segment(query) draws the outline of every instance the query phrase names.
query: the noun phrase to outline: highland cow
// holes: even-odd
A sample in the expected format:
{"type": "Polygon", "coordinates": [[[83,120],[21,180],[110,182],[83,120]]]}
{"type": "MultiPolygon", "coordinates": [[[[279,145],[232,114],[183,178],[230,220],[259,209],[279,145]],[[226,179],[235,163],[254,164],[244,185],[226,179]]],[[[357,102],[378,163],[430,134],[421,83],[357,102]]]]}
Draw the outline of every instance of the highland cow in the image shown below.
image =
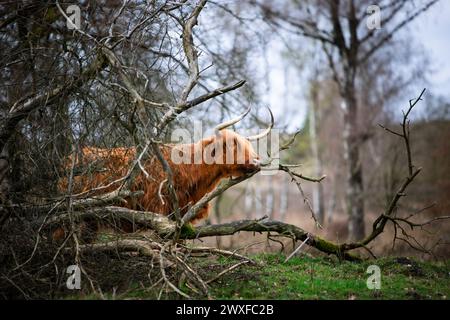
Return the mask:
{"type": "MultiPolygon", "coordinates": [[[[250,142],[268,135],[273,126],[273,116],[270,110],[271,120],[270,126],[263,132],[255,136],[245,137],[226,128],[238,122],[248,114],[250,107],[245,113],[236,118],[219,125],[215,129],[215,135],[191,144],[161,144],[159,148],[163,157],[171,169],[173,176],[173,185],[178,201],[181,217],[187,212],[190,206],[196,203],[207,193],[213,190],[222,178],[233,177],[239,177],[260,168],[260,159],[250,142]]],[[[128,148],[124,147],[108,149],[85,147],[75,161],[77,165],[86,168],[85,172],[74,176],[72,184],[72,193],[101,194],[115,190],[120,184],[114,182],[120,182],[127,174],[136,156],[136,148],[132,147],[128,148]]],[[[143,195],[136,198],[125,199],[126,202],[118,205],[132,209],[168,215],[174,211],[174,204],[169,194],[167,175],[160,161],[153,155],[142,163],[142,168],[137,168],[140,172],[130,185],[130,191],[143,190],[143,195]]],[[[197,221],[208,217],[209,205],[205,205],[193,219],[197,221]]],[[[67,178],[60,183],[60,189],[64,192],[68,187],[67,178]]]]}

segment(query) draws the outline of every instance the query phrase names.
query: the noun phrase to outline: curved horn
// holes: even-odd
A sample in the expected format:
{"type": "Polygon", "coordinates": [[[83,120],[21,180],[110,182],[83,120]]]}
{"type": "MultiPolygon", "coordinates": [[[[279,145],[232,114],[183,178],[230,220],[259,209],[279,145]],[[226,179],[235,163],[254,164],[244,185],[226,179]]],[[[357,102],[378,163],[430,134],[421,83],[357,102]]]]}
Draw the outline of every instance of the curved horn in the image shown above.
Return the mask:
{"type": "Polygon", "coordinates": [[[238,122],[244,118],[250,111],[251,110],[251,106],[249,106],[247,110],[244,113],[237,117],[228,121],[224,122],[220,124],[215,127],[215,132],[218,133],[219,133],[219,131],[228,127],[238,122]]]}
{"type": "Polygon", "coordinates": [[[271,118],[271,123],[268,128],[261,133],[259,134],[247,137],[246,138],[247,140],[252,141],[260,139],[268,135],[273,127],[274,125],[274,117],[270,108],[268,106],[267,108],[270,114],[271,118]]]}

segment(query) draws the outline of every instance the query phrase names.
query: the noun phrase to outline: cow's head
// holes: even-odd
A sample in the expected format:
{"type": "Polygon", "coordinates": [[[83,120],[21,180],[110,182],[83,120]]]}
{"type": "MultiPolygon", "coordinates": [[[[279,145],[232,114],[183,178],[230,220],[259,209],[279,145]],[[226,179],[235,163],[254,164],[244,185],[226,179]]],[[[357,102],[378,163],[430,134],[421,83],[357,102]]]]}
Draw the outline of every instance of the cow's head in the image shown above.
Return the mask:
{"type": "Polygon", "coordinates": [[[227,128],[244,118],[249,113],[250,109],[249,107],[246,112],[236,118],[218,125],[215,129],[215,135],[211,137],[207,138],[202,141],[203,153],[203,158],[205,163],[220,166],[221,171],[224,175],[239,176],[259,169],[261,164],[259,156],[254,149],[251,142],[262,138],[268,135],[274,124],[274,120],[272,112],[268,109],[271,116],[271,123],[268,128],[259,134],[254,136],[245,137],[227,128]]]}

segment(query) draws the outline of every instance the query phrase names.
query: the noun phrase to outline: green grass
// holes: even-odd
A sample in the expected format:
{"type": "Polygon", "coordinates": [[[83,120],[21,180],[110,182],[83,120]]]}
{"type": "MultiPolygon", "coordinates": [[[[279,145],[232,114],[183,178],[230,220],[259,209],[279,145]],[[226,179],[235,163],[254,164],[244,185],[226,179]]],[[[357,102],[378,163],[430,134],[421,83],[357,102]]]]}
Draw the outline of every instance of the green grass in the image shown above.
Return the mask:
{"type": "MultiPolygon", "coordinates": [[[[450,295],[450,260],[446,263],[426,262],[405,258],[385,258],[363,262],[341,262],[334,258],[301,256],[295,257],[284,264],[285,255],[277,254],[260,254],[252,257],[257,263],[253,265],[244,265],[228,273],[210,284],[210,295],[215,299],[345,299],[447,299],[450,295]],[[376,290],[367,289],[366,280],[371,275],[365,272],[370,264],[380,266],[381,274],[381,290],[376,290]]],[[[215,259],[205,258],[191,258],[190,263],[204,280],[212,279],[220,272],[236,263],[236,261],[224,258],[215,259]]],[[[123,285],[121,290],[116,293],[115,299],[156,299],[159,291],[151,290],[132,281],[123,285]]],[[[85,295],[65,297],[72,299],[85,299],[100,298],[90,294],[85,295]]],[[[163,294],[160,298],[165,299],[180,298],[172,292],[163,294]]],[[[104,297],[111,299],[112,295],[108,291],[104,291],[104,297]]],[[[180,288],[187,293],[192,294],[182,283],[180,288]]],[[[197,296],[194,293],[193,298],[204,299],[204,296],[197,296]]]]}
{"type": "Polygon", "coordinates": [[[236,272],[231,273],[212,285],[211,292],[212,296],[218,299],[448,299],[450,292],[450,268],[442,264],[437,264],[412,260],[389,258],[360,263],[342,262],[332,259],[323,258],[295,257],[284,264],[284,256],[271,254],[257,255],[255,259],[259,265],[243,267],[236,272]],[[379,265],[381,272],[381,290],[369,290],[366,284],[367,278],[371,275],[366,273],[367,267],[372,264],[379,265]]]}

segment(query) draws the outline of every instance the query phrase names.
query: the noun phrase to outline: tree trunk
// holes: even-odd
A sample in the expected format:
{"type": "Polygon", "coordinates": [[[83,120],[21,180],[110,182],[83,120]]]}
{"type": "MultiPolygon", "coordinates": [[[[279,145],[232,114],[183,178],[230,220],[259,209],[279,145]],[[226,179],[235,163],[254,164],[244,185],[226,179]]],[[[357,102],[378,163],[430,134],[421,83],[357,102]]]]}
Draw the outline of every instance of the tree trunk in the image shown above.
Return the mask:
{"type": "Polygon", "coordinates": [[[252,212],[254,200],[253,190],[253,186],[251,182],[249,182],[246,187],[245,190],[244,205],[245,209],[245,215],[247,219],[251,219],[252,217],[252,212]]]}
{"type": "Polygon", "coordinates": [[[274,177],[272,176],[270,176],[268,180],[269,180],[269,184],[267,190],[266,199],[266,203],[265,214],[271,219],[275,218],[274,217],[274,187],[273,189],[274,183],[274,177]]]}
{"type": "Polygon", "coordinates": [[[261,189],[260,187],[256,187],[254,190],[255,194],[255,201],[254,199],[255,207],[255,212],[259,213],[264,211],[263,210],[262,195],[261,189]]]}
{"type": "Polygon", "coordinates": [[[289,197],[289,185],[290,181],[287,177],[283,175],[282,178],[282,190],[280,196],[279,214],[280,218],[281,221],[285,222],[287,214],[289,197]]]}
{"type": "MultiPolygon", "coordinates": [[[[322,176],[322,165],[318,146],[317,135],[316,118],[318,105],[317,86],[313,84],[309,114],[309,129],[311,145],[311,149],[312,155],[314,159],[314,172],[315,176],[322,176]]],[[[316,183],[313,187],[313,200],[314,210],[316,214],[318,222],[323,226],[325,212],[324,206],[323,185],[320,183],[316,183]]]]}
{"type": "MultiPolygon", "coordinates": [[[[215,222],[216,224],[220,224],[221,222],[221,216],[220,207],[221,201],[223,197],[223,194],[220,194],[216,199],[214,205],[214,212],[216,220],[215,222]]],[[[216,243],[218,248],[221,248],[222,244],[221,237],[216,237],[216,243]]]]}
{"type": "Polygon", "coordinates": [[[349,226],[348,224],[349,236],[354,240],[359,240],[363,238],[365,233],[364,222],[364,209],[363,186],[363,174],[360,156],[360,144],[358,140],[357,115],[357,104],[354,87],[354,82],[346,87],[344,98],[344,153],[347,163],[346,180],[347,184],[346,189],[347,210],[349,217],[349,226]]]}

